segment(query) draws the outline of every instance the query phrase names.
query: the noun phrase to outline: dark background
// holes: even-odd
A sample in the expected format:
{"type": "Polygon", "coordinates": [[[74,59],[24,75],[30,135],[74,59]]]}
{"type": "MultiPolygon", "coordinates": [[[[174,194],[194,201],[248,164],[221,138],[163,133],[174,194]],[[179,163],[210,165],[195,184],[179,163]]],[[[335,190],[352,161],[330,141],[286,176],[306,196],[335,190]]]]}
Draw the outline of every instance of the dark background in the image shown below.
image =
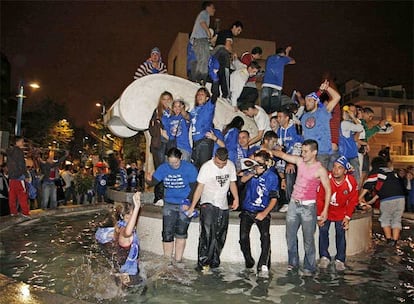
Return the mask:
{"type": "MultiPolygon", "coordinates": [[[[16,87],[20,78],[26,81],[37,80],[42,88],[29,96],[25,103],[33,103],[47,97],[68,105],[70,120],[78,126],[85,126],[88,120],[99,118],[99,110],[94,104],[100,100],[114,101],[133,79],[133,75],[138,65],[148,58],[152,46],[159,46],[165,58],[178,32],[190,32],[197,14],[201,9],[201,1],[1,1],[1,51],[7,56],[12,68],[12,88],[16,87]]],[[[286,69],[284,90],[289,94],[293,88],[306,93],[318,86],[322,74],[327,71],[332,72],[339,86],[352,78],[381,86],[402,84],[410,95],[413,91],[413,1],[371,1],[367,2],[331,1],[316,2],[310,1],[291,2],[261,1],[216,1],[216,13],[210,22],[214,25],[214,18],[221,18],[221,29],[228,28],[234,20],[241,20],[244,24],[244,30],[240,37],[276,41],[278,47],[292,45],[293,49],[291,54],[298,63],[286,69]]]]}

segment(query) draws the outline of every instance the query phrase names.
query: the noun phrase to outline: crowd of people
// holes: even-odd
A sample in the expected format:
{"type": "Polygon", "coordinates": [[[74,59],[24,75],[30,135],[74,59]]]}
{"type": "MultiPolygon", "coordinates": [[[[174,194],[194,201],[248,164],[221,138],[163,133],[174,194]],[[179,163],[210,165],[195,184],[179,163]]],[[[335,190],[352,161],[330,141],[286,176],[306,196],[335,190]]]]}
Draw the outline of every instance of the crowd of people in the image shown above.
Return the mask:
{"type": "MultiPolygon", "coordinates": [[[[387,127],[384,119],[373,125],[374,111],[351,104],[340,106],[340,95],[332,81],[324,79],[317,90],[304,96],[298,91],[290,98],[283,95],[284,67],[297,62],[291,57],[292,47],[280,48],[267,58],[264,73],[257,61],[264,53],[259,45],[239,58],[233,51],[233,38],[241,34],[244,25],[239,21],[234,22],[230,28],[216,33],[210,29],[210,17],[215,15],[214,2],[205,1],[193,27],[188,46],[188,78],[201,84],[194,97],[194,103],[190,111],[187,104],[166,91],[161,94],[149,124],[150,144],[155,170],[144,174],[142,161],[126,166],[124,160],[115,160],[115,167],[108,175],[102,166],[96,167],[94,187],[84,195],[96,195],[97,202],[105,200],[106,187],[114,178],[118,190],[138,191],[134,196],[134,203],[116,210],[117,217],[111,234],[105,234],[101,242],[116,239],[119,245],[126,250],[122,272],[132,276],[138,275],[138,240],[134,229],[140,206],[140,192],[144,190],[144,180],[150,186],[154,186],[154,204],[163,206],[162,240],[164,255],[178,263],[182,261],[190,222],[193,217],[200,215],[200,230],[197,269],[206,272],[220,266],[220,254],[226,241],[230,209],[240,212],[240,249],[244,256],[246,269],[256,267],[258,275],[268,276],[271,265],[271,243],[270,228],[272,211],[286,212],[286,239],[288,251],[288,271],[299,271],[300,265],[298,250],[298,230],[302,229],[305,256],[301,267],[303,275],[313,275],[319,268],[327,268],[332,262],[338,272],[346,269],[346,231],[356,208],[366,208],[379,200],[380,220],[387,242],[394,247],[400,237],[402,212],[406,209],[412,212],[414,208],[414,196],[413,167],[395,173],[388,153],[381,153],[370,162],[368,155],[370,138],[387,127]],[[214,127],[213,120],[218,96],[233,105],[233,119],[222,131],[214,127]],[[254,223],[260,231],[261,253],[257,264],[251,253],[250,232],[254,223]],[[329,253],[329,228],[332,222],[335,227],[337,252],[334,258],[329,253]],[[243,128],[247,119],[252,119],[256,125],[258,132],[252,136],[243,128]],[[315,230],[319,228],[319,266],[316,261],[315,230]],[[260,104],[256,82],[259,77],[263,77],[260,104]],[[211,92],[204,86],[208,82],[212,83],[211,92]]],[[[20,203],[22,216],[29,216],[27,170],[22,151],[23,140],[17,137],[15,146],[7,151],[8,166],[2,166],[0,188],[2,211],[8,196],[11,215],[17,215],[16,202],[20,203]]],[[[59,172],[67,154],[57,161],[38,159],[41,176],[41,205],[43,209],[57,207],[57,181],[61,176],[64,201],[75,200],[73,182],[76,178],[72,167],[66,166],[59,172]]],[[[152,74],[167,73],[166,65],[162,61],[160,50],[156,47],[151,50],[150,57],[136,70],[135,79],[152,74]]],[[[93,174],[83,167],[80,174],[93,174]]]]}
{"type": "Polygon", "coordinates": [[[314,235],[317,226],[320,232],[319,245],[320,258],[319,267],[326,268],[332,262],[338,271],[344,271],[346,246],[345,234],[355,208],[364,209],[379,198],[381,213],[380,220],[388,243],[396,245],[401,227],[401,217],[404,209],[412,210],[412,167],[401,179],[393,170],[391,160],[381,155],[377,157],[386,160],[378,166],[376,157],[371,165],[368,155],[370,138],[379,132],[385,132],[388,127],[384,119],[373,124],[374,111],[369,107],[363,108],[353,104],[340,105],[340,96],[332,80],[324,79],[317,90],[304,96],[296,90],[291,98],[283,94],[284,70],[287,65],[295,64],[291,46],[277,49],[275,55],[268,56],[263,73],[258,62],[264,51],[258,46],[239,57],[233,50],[234,37],[241,35],[243,23],[237,20],[227,29],[215,33],[210,27],[210,19],[215,13],[214,2],[205,1],[196,19],[189,39],[187,65],[188,78],[202,85],[195,97],[193,109],[188,113],[183,100],[175,100],[171,93],[163,92],[150,123],[151,145],[156,170],[153,175],[147,174],[147,182],[165,191],[156,191],[154,203],[163,206],[163,241],[166,255],[180,262],[190,219],[200,205],[200,236],[198,252],[198,269],[204,270],[218,267],[227,232],[229,208],[240,211],[240,246],[248,268],[257,267],[258,273],[267,274],[270,266],[270,240],[269,231],[271,211],[286,212],[286,235],[289,259],[289,270],[299,269],[297,233],[302,226],[305,255],[302,273],[311,275],[317,270],[314,235]],[[232,105],[237,115],[223,130],[216,129],[213,123],[216,101],[219,96],[232,105]],[[262,252],[257,265],[251,256],[249,234],[252,224],[258,225],[261,236],[262,252]],[[329,228],[332,221],[335,225],[337,254],[332,258],[329,253],[329,228]],[[252,136],[243,128],[246,119],[253,119],[259,132],[252,136]],[[263,77],[260,101],[256,81],[259,77],[263,77]],[[170,196],[178,189],[187,189],[179,196],[170,196]],[[204,86],[208,81],[212,83],[211,94],[204,86]],[[389,178],[383,178],[386,171],[389,178]],[[178,253],[174,255],[174,245],[178,253]]]}
{"type": "MultiPolygon", "coordinates": [[[[14,216],[20,215],[26,218],[30,218],[30,210],[41,208],[42,210],[53,209],[63,205],[100,203],[107,201],[106,191],[110,183],[111,170],[105,162],[88,163],[84,164],[75,164],[68,160],[69,154],[66,150],[60,158],[55,157],[57,151],[47,151],[43,157],[38,149],[31,149],[23,137],[16,136],[14,145],[2,152],[3,160],[0,169],[0,205],[1,216],[9,215],[14,216]]],[[[124,161],[120,159],[116,161],[116,169],[112,169],[116,176],[113,186],[122,191],[144,191],[144,178],[143,161],[130,162],[125,166],[124,161]]]]}

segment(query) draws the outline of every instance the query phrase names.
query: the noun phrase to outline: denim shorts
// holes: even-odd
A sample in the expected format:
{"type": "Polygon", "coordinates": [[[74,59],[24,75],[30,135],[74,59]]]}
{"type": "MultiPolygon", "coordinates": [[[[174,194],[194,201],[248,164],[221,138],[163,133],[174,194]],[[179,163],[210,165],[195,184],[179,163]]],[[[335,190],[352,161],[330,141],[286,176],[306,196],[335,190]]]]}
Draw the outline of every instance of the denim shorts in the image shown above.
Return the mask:
{"type": "Polygon", "coordinates": [[[381,223],[381,227],[402,228],[401,222],[401,218],[404,211],[405,205],[405,201],[404,197],[383,201],[382,200],[380,204],[380,208],[381,214],[379,220],[381,223]]]}
{"type": "Polygon", "coordinates": [[[165,202],[163,209],[163,219],[162,242],[170,242],[174,241],[174,237],[180,239],[187,239],[187,234],[188,228],[192,218],[187,217],[181,210],[181,204],[173,204],[165,202]]]}

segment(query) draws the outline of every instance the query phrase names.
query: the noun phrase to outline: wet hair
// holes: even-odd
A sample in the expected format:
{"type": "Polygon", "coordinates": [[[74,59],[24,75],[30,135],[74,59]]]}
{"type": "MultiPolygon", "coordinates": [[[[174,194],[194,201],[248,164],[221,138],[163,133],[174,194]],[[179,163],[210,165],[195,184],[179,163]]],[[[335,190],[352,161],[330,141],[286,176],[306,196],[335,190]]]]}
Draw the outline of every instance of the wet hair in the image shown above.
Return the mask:
{"type": "Polygon", "coordinates": [[[249,65],[249,67],[254,68],[260,70],[261,68],[261,67],[258,63],[257,61],[252,61],[249,65]]]}
{"type": "Polygon", "coordinates": [[[263,137],[262,142],[264,142],[266,140],[276,139],[277,141],[278,137],[277,135],[274,131],[270,130],[266,132],[265,133],[263,137]]]}
{"type": "Polygon", "coordinates": [[[292,113],[288,107],[282,107],[282,109],[281,113],[282,113],[291,119],[292,117],[292,113]]]}
{"type": "Polygon", "coordinates": [[[167,158],[173,157],[176,158],[181,159],[182,153],[178,148],[172,147],[174,148],[172,148],[168,150],[166,156],[167,154],[167,158]]]}
{"type": "Polygon", "coordinates": [[[231,28],[236,27],[236,28],[239,27],[242,29],[243,29],[243,25],[241,21],[236,21],[232,24],[231,28]]]}
{"type": "Polygon", "coordinates": [[[309,146],[311,151],[316,151],[314,150],[318,151],[318,145],[317,141],[316,141],[312,139],[309,139],[305,140],[302,144],[302,146],[309,146]]]}
{"type": "Polygon", "coordinates": [[[161,101],[164,96],[168,96],[172,99],[173,99],[173,95],[169,92],[167,91],[165,91],[160,95],[158,104],[157,109],[157,118],[160,119],[161,119],[163,115],[164,109],[163,105],[161,101]]]}
{"type": "Polygon", "coordinates": [[[209,99],[211,97],[210,92],[206,89],[208,88],[202,87],[198,89],[195,95],[195,106],[199,105],[197,103],[197,99],[196,97],[199,92],[203,91],[209,99]]]}
{"type": "Polygon", "coordinates": [[[114,223],[115,223],[120,220],[124,220],[125,216],[126,215],[130,213],[134,208],[134,206],[132,203],[126,202],[116,202],[113,209],[113,217],[114,223]]]}
{"type": "Polygon", "coordinates": [[[227,148],[221,147],[219,148],[218,148],[215,154],[215,155],[219,160],[224,161],[228,160],[228,152],[227,148]]]}
{"type": "Polygon", "coordinates": [[[203,2],[202,3],[202,9],[204,10],[208,7],[214,4],[213,3],[212,1],[205,1],[203,2]]]}
{"type": "Polygon", "coordinates": [[[258,54],[262,55],[263,53],[263,51],[261,47],[259,47],[257,46],[253,48],[251,52],[254,56],[254,54],[258,54]]]}
{"type": "Polygon", "coordinates": [[[227,134],[228,131],[233,128],[236,128],[240,131],[243,126],[244,126],[244,122],[243,118],[239,116],[235,116],[229,124],[224,128],[223,133],[223,134],[227,134]]]}

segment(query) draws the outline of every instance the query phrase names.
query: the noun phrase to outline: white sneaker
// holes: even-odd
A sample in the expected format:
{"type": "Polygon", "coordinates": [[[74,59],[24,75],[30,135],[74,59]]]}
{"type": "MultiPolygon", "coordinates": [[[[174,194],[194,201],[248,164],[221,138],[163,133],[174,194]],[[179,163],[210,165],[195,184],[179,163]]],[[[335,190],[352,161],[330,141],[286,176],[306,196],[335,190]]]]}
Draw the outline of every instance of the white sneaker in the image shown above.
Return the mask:
{"type": "Polygon", "coordinates": [[[269,278],[269,270],[267,266],[266,265],[262,265],[258,273],[258,276],[264,278],[269,278]]]}
{"type": "Polygon", "coordinates": [[[325,269],[329,266],[330,262],[330,260],[326,257],[322,256],[324,257],[321,257],[319,264],[319,267],[323,269],[325,269]]]}
{"type": "Polygon", "coordinates": [[[345,265],[342,261],[338,260],[335,260],[335,267],[337,271],[344,271],[346,269],[345,265]]]}
{"type": "Polygon", "coordinates": [[[288,204],[284,204],[279,210],[279,212],[284,213],[286,213],[288,210],[288,204]]]}
{"type": "Polygon", "coordinates": [[[160,207],[164,206],[164,200],[162,199],[160,199],[153,205],[158,206],[162,206],[160,207]]]}

